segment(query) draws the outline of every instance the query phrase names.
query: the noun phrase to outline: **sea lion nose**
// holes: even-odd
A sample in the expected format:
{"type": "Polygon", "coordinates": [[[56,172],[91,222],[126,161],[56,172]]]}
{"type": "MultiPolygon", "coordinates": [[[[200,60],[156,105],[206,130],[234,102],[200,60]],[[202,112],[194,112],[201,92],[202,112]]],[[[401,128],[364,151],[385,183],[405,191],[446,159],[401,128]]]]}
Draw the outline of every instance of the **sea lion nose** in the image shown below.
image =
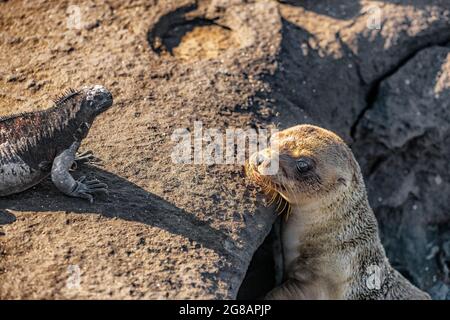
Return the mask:
{"type": "Polygon", "coordinates": [[[255,171],[262,175],[273,175],[277,173],[278,167],[278,158],[276,157],[277,153],[273,154],[272,150],[266,149],[255,154],[252,158],[251,162],[255,171]]]}

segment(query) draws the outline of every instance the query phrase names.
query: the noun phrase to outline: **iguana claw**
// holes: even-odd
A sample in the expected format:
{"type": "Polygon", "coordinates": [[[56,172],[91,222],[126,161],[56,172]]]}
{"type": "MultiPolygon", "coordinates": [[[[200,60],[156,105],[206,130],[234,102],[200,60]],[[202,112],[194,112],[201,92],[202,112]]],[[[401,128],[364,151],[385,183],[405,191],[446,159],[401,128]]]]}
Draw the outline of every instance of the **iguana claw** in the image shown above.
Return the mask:
{"type": "Polygon", "coordinates": [[[82,153],[77,153],[76,158],[75,156],[75,161],[83,163],[86,162],[88,162],[100,160],[94,156],[92,151],[90,150],[89,150],[82,153]]]}
{"type": "Polygon", "coordinates": [[[89,150],[82,153],[77,153],[77,154],[73,163],[70,169],[70,171],[76,171],[78,167],[78,163],[84,164],[83,163],[91,164],[102,165],[102,161],[101,159],[96,157],[91,150],[89,150]]]}
{"type": "Polygon", "coordinates": [[[96,179],[88,180],[83,176],[76,181],[76,188],[72,191],[70,195],[74,197],[78,197],[86,199],[93,203],[94,199],[93,194],[100,193],[108,194],[108,188],[107,184],[103,183],[96,179]]]}

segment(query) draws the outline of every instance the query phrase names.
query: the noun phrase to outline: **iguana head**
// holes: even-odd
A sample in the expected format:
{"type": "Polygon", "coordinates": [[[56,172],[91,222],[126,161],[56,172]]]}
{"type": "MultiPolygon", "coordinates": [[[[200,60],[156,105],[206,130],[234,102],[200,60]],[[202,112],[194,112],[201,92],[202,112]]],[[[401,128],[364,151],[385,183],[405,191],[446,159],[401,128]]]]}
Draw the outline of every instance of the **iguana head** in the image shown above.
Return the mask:
{"type": "Polygon", "coordinates": [[[88,119],[92,119],[112,106],[113,100],[111,93],[107,89],[100,85],[96,85],[92,86],[86,86],[78,90],[70,89],[62,95],[58,97],[54,100],[56,107],[69,108],[73,110],[84,118],[88,119]]]}
{"type": "Polygon", "coordinates": [[[57,117],[55,121],[52,125],[57,128],[59,127],[63,127],[69,130],[71,138],[74,134],[72,130],[76,130],[76,136],[79,141],[87,135],[90,126],[97,116],[112,106],[113,102],[112,94],[107,89],[100,85],[95,85],[93,86],[85,86],[78,90],[70,89],[54,100],[55,105],[53,110],[60,110],[59,114],[63,117],[57,117]],[[70,125],[58,122],[65,122],[70,121],[70,125]]]}
{"type": "Polygon", "coordinates": [[[100,85],[96,85],[89,87],[84,87],[80,90],[81,102],[81,109],[86,112],[95,116],[105,111],[111,107],[113,103],[113,98],[111,93],[107,89],[100,85]]]}

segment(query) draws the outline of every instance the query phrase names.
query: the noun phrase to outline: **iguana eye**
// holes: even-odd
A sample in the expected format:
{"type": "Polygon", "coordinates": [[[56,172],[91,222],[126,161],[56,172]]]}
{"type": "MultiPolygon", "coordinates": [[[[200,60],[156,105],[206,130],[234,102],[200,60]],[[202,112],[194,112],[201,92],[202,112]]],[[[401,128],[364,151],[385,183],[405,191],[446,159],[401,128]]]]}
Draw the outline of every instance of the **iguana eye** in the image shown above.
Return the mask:
{"type": "Polygon", "coordinates": [[[301,158],[297,160],[296,164],[296,168],[299,173],[304,173],[308,171],[312,168],[311,162],[306,159],[302,158],[301,158]]]}

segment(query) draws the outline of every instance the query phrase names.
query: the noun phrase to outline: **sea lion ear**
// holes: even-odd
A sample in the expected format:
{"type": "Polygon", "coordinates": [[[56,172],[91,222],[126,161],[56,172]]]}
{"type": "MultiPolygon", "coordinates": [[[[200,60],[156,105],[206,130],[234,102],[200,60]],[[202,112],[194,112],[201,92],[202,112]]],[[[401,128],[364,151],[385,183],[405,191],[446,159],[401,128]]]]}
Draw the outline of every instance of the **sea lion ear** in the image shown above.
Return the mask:
{"type": "Polygon", "coordinates": [[[337,182],[344,185],[345,186],[347,186],[347,182],[345,178],[341,177],[340,176],[337,180],[337,182]]]}

